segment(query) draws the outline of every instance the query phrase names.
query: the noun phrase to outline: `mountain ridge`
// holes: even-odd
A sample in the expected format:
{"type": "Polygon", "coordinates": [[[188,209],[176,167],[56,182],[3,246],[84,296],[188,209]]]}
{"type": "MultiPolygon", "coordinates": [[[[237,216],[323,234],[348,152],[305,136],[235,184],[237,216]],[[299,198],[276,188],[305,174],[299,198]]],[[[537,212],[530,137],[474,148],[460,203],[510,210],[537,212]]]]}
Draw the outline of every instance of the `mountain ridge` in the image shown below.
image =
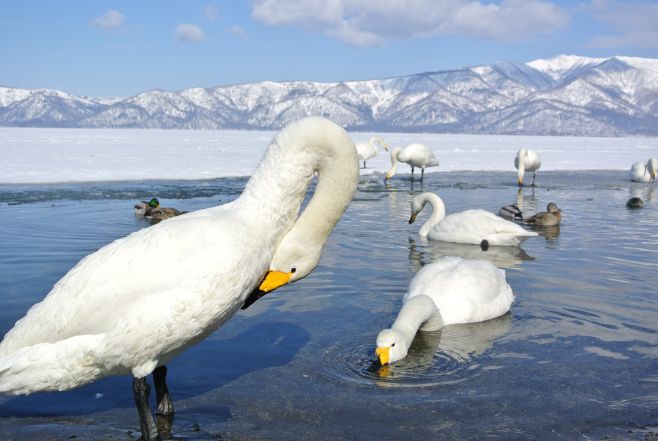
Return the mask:
{"type": "Polygon", "coordinates": [[[327,116],[350,130],[414,132],[590,136],[658,136],[658,59],[630,57],[589,58],[571,55],[561,55],[550,59],[538,59],[527,63],[501,62],[487,65],[428,72],[373,80],[324,82],[298,81],[245,83],[223,86],[189,88],[177,91],[151,89],[126,98],[93,98],[51,89],[25,89],[0,87],[0,126],[118,128],[209,129],[250,129],[275,130],[298,118],[313,115],[327,116]]]}

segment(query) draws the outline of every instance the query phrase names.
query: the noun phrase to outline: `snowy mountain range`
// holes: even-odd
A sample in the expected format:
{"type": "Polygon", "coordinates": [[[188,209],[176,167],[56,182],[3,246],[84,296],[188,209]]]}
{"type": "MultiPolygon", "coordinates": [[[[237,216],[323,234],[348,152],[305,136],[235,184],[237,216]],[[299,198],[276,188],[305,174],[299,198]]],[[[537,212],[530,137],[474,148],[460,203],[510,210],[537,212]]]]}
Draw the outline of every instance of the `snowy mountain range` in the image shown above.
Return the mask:
{"type": "Polygon", "coordinates": [[[304,81],[280,82],[265,82],[208,88],[193,88],[175,92],[156,90],[144,92],[129,98],[99,98],[83,97],[48,89],[23,89],[0,87],[0,126],[116,128],[251,129],[277,129],[289,122],[308,115],[324,115],[351,130],[407,132],[411,131],[465,133],[596,136],[658,135],[658,59],[624,57],[596,58],[563,55],[555,58],[522,63],[503,62],[491,65],[427,73],[377,80],[321,83],[304,81]]]}

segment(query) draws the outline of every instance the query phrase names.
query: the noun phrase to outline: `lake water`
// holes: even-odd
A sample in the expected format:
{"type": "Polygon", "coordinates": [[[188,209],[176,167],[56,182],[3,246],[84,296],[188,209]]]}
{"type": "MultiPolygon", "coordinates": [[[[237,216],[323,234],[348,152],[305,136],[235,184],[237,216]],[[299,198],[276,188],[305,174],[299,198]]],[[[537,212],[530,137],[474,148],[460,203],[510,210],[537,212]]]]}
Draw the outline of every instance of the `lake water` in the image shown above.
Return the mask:
{"type": "MultiPolygon", "coordinates": [[[[658,268],[658,214],[654,185],[628,183],[626,171],[539,172],[537,188],[516,189],[514,172],[453,172],[428,174],[423,185],[398,175],[385,186],[380,173],[363,177],[356,197],[330,237],[318,268],[307,279],[273,292],[236,316],[216,333],[169,364],[168,381],[177,412],[172,421],[159,421],[175,440],[398,440],[459,439],[526,440],[655,439],[658,431],[658,301],[654,282],[658,268]],[[418,335],[407,359],[380,373],[368,372],[377,333],[393,322],[409,282],[421,267],[447,254],[489,259],[505,270],[516,297],[510,314],[485,323],[449,326],[438,332],[418,335]],[[527,240],[522,249],[493,247],[488,250],[421,241],[417,234],[419,224],[408,225],[411,197],[421,191],[435,191],[445,200],[448,213],[477,207],[496,212],[502,205],[518,202],[529,215],[555,201],[565,214],[560,229],[539,230],[541,236],[527,240]],[[644,209],[630,210],[624,206],[630,196],[640,196],[647,202],[644,209]]],[[[0,186],[0,330],[3,334],[80,259],[108,242],[149,225],[132,215],[133,202],[157,195],[165,206],[194,210],[230,201],[239,195],[247,179],[233,178],[208,181],[153,182],[0,186]]],[[[27,440],[79,439],[120,440],[140,437],[129,377],[113,377],[70,392],[0,398],[0,439],[27,440]]]]}

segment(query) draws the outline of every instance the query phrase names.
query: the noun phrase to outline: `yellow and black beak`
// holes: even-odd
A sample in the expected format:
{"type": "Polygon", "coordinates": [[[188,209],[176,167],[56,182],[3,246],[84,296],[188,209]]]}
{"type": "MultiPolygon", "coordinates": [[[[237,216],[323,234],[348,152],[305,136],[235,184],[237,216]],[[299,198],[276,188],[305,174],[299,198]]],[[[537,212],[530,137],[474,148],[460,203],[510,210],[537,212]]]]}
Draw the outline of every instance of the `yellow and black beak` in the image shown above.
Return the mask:
{"type": "Polygon", "coordinates": [[[286,273],[279,271],[269,270],[264,279],[261,283],[258,289],[266,293],[274,290],[290,282],[290,279],[293,273],[291,272],[286,273]]]}
{"type": "Polygon", "coordinates": [[[270,292],[288,283],[293,273],[292,272],[286,273],[270,270],[267,273],[258,288],[253,291],[246,300],[241,309],[246,309],[255,302],[270,292]]]}
{"type": "Polygon", "coordinates": [[[416,220],[417,213],[412,213],[409,219],[408,223],[411,224],[416,220]]]}
{"type": "Polygon", "coordinates": [[[390,359],[389,353],[390,349],[389,347],[377,347],[375,352],[378,357],[380,362],[382,366],[384,366],[388,364],[390,359]]]}

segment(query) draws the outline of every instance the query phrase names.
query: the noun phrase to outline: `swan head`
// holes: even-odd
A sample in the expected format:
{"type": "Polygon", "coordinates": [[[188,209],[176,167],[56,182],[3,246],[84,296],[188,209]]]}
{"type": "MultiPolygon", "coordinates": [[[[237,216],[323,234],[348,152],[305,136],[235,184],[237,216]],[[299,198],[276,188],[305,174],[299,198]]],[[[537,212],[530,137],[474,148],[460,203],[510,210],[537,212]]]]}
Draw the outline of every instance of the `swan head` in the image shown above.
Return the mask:
{"type": "Polygon", "coordinates": [[[647,167],[649,174],[650,172],[651,178],[654,182],[655,181],[658,170],[658,162],[655,158],[651,158],[648,162],[647,167]]]}
{"type": "Polygon", "coordinates": [[[423,210],[425,206],[428,201],[425,197],[419,197],[423,195],[419,195],[414,197],[411,204],[411,215],[409,219],[408,223],[411,224],[415,221],[418,214],[423,210]]]}
{"type": "Polygon", "coordinates": [[[384,329],[378,334],[376,342],[377,347],[375,352],[382,366],[398,361],[406,357],[409,349],[409,344],[405,336],[400,332],[394,329],[384,329]]]}
{"type": "Polygon", "coordinates": [[[284,240],[277,250],[269,269],[264,279],[261,283],[258,289],[265,293],[272,291],[284,285],[295,282],[309,275],[317,266],[319,262],[323,244],[286,241],[284,240]]]}

